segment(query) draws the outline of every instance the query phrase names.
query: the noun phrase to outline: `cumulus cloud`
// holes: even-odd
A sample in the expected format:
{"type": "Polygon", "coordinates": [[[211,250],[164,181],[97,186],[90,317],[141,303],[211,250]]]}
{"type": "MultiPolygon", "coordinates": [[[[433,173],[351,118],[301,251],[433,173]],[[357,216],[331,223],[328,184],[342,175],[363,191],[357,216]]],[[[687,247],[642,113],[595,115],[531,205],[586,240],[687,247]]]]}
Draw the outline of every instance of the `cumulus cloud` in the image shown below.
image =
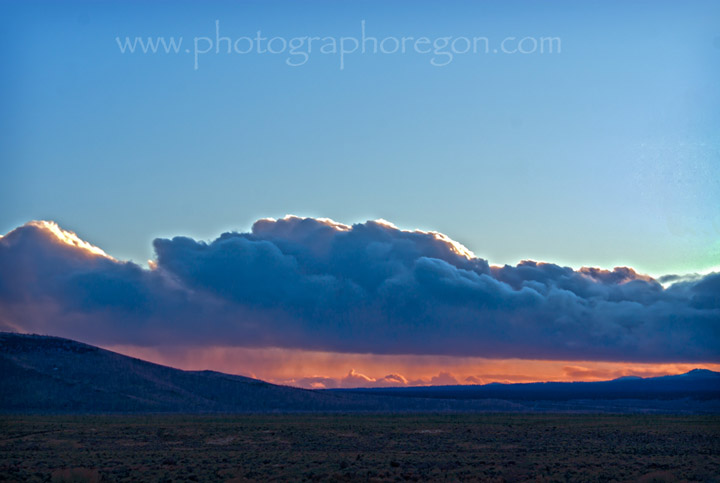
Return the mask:
{"type": "Polygon", "coordinates": [[[432,377],[430,381],[431,385],[455,385],[459,384],[458,380],[451,374],[447,372],[441,372],[436,376],[432,377]]]}
{"type": "Polygon", "coordinates": [[[410,380],[400,374],[389,374],[383,377],[375,378],[363,374],[351,369],[344,377],[336,378],[325,376],[313,376],[279,381],[281,384],[310,389],[358,388],[379,387],[392,387],[415,386],[438,385],[452,385],[459,384],[456,378],[451,374],[447,372],[440,372],[439,374],[428,379],[421,378],[410,380]]]}
{"type": "MultiPolygon", "coordinates": [[[[628,268],[575,270],[550,263],[524,261],[515,266],[493,266],[441,233],[402,230],[383,220],[349,226],[326,219],[287,217],[279,220],[263,219],[256,222],[249,233],[226,233],[208,243],[185,237],[154,240],[156,256],[150,270],[114,258],[53,224],[33,221],[0,238],[0,327],[9,330],[50,333],[102,344],[136,344],[233,345],[245,347],[278,347],[374,354],[427,354],[539,359],[631,361],[720,361],[720,273],[688,278],[664,278],[659,281],[628,268]]],[[[348,374],[358,380],[362,374],[348,374]]]]}

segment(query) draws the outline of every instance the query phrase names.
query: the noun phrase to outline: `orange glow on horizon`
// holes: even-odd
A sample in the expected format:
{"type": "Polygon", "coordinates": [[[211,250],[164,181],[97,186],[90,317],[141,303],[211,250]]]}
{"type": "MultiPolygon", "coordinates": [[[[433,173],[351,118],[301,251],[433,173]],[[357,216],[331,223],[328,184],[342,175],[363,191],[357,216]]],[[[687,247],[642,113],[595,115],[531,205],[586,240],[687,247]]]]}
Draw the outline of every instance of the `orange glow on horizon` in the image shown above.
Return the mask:
{"type": "Polygon", "coordinates": [[[131,346],[104,346],[109,350],[157,363],[186,370],[211,370],[252,377],[274,383],[309,388],[422,385],[474,384],[555,381],[559,382],[608,380],[624,376],[649,377],[684,373],[696,368],[720,371],[720,364],[704,363],[651,363],[501,359],[490,359],[474,357],[391,355],[354,354],[274,348],[267,349],[226,347],[194,348],[162,348],[131,346]]]}

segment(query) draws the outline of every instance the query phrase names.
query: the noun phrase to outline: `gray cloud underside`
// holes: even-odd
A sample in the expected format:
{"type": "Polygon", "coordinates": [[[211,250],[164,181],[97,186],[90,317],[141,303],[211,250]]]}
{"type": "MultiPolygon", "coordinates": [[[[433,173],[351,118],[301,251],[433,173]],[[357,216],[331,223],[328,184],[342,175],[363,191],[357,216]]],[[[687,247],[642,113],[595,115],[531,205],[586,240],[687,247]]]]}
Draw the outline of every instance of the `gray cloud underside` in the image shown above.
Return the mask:
{"type": "Polygon", "coordinates": [[[379,221],[347,226],[321,219],[288,217],[280,220],[258,220],[250,233],[225,233],[209,244],[184,237],[155,240],[156,266],[153,270],[99,256],[61,242],[39,224],[26,224],[0,239],[0,326],[6,330],[50,333],[102,344],[271,346],[360,353],[403,354],[433,354],[575,360],[720,362],[720,273],[684,279],[665,288],[657,281],[627,268],[577,270],[552,264],[527,261],[514,266],[493,267],[441,234],[404,231],[379,221]]]}

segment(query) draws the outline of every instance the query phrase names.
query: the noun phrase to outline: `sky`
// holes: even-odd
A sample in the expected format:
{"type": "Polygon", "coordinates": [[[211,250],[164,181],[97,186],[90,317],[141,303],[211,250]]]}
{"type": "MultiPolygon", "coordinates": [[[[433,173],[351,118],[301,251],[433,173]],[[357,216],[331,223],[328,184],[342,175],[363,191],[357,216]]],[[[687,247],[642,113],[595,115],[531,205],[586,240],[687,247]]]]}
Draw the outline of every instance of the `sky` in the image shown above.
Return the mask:
{"type": "Polygon", "coordinates": [[[411,2],[76,2],[4,1],[0,3],[0,170],[0,233],[7,267],[0,276],[0,324],[14,330],[42,330],[116,348],[187,369],[205,365],[305,386],[362,383],[351,370],[377,381],[391,374],[426,383],[445,372],[457,380],[566,379],[605,375],[680,371],[680,364],[717,364],[718,312],[711,274],[720,267],[720,39],[718,2],[411,2]],[[188,303],[198,325],[210,315],[228,323],[236,317],[288,331],[287,341],[261,330],[233,331],[219,323],[204,344],[188,344],[191,321],[176,329],[157,322],[180,288],[167,289],[168,280],[202,295],[188,303]],[[418,329],[406,308],[378,297],[378,286],[404,274],[423,288],[422,270],[437,280],[462,280],[422,313],[426,325],[418,329]],[[537,345],[508,328],[473,330],[469,320],[501,320],[499,307],[476,307],[473,289],[514,309],[537,302],[518,319],[546,322],[537,345]],[[304,229],[333,220],[357,235],[356,244],[326,246],[327,232],[296,240],[285,233],[254,233],[261,219],[306,220],[304,229]],[[368,305],[349,316],[347,306],[311,302],[329,321],[350,319],[351,333],[317,325],[307,303],[323,281],[348,280],[343,293],[368,305]],[[571,291],[598,325],[596,334],[581,335],[580,317],[551,297],[555,290],[571,291]],[[393,246],[394,263],[364,276],[349,260],[375,253],[379,246],[393,246]],[[361,40],[363,33],[385,44],[385,52],[332,52],[326,39],[361,40]],[[178,52],[122,51],[134,38],[183,40],[178,52]],[[673,318],[682,313],[690,323],[685,335],[702,357],[672,350],[673,318]],[[257,275],[260,285],[285,286],[285,292],[252,292],[249,276],[223,272],[224,263],[257,275]],[[151,302],[147,314],[135,308],[133,326],[118,327],[117,322],[137,297],[151,302]],[[360,321],[384,319],[392,330],[368,333],[387,338],[363,340],[360,321]],[[67,252],[65,229],[104,251],[108,258],[82,246],[67,252]],[[550,273],[537,287],[522,260],[549,262],[536,270],[550,273]],[[433,325],[451,312],[458,325],[442,340],[433,325]],[[270,371],[266,352],[270,346],[283,351],[285,363],[270,371]],[[465,39],[487,39],[487,50],[463,53],[465,39]],[[459,346],[467,335],[486,338],[482,351],[459,346]],[[30,274],[51,273],[66,285],[42,284],[30,274]],[[386,53],[402,37],[410,37],[408,52],[386,53]],[[69,285],[64,277],[79,270],[92,280],[69,285]],[[289,41],[318,37],[310,51],[306,41],[291,55],[289,41]],[[73,314],[51,326],[42,321],[51,313],[73,314]],[[551,51],[533,50],[544,38],[557,39],[551,51]],[[453,259],[455,241],[473,254],[453,259]],[[59,228],[25,224],[32,220],[53,220],[59,228]],[[616,278],[585,271],[581,267],[599,267],[616,278]],[[639,329],[627,321],[630,313],[643,319],[639,329]],[[90,315],[101,322],[78,332],[90,315]],[[526,289],[535,302],[513,298],[526,289]],[[632,267],[633,273],[612,271],[617,266],[632,267]],[[557,320],[569,320],[570,328],[557,328],[557,320]],[[412,41],[427,38],[421,52],[412,41]],[[297,276],[285,285],[277,277],[297,276]],[[431,333],[435,347],[422,341],[431,333]]]}

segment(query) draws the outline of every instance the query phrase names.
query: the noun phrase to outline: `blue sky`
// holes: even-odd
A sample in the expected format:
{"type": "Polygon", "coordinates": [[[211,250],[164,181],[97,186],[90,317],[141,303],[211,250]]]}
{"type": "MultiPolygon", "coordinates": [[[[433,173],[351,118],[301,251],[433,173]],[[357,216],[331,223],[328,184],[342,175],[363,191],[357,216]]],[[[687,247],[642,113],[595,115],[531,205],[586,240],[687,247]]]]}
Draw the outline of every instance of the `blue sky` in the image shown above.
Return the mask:
{"type": "Polygon", "coordinates": [[[330,217],[346,224],[383,217],[401,227],[440,230],[492,263],[514,263],[527,257],[580,267],[627,265],[652,274],[697,271],[720,265],[720,75],[720,5],[716,2],[509,2],[422,2],[207,2],[201,3],[1,2],[0,151],[0,230],[3,234],[31,219],[52,219],[116,257],[144,261],[152,256],[152,238],[182,234],[209,239],[228,229],[246,231],[256,218],[296,215],[330,217]],[[217,19],[224,35],[235,38],[261,31],[269,36],[358,36],[362,19],[370,36],[486,36],[494,46],[506,37],[549,36],[562,38],[562,53],[549,55],[461,54],[445,67],[432,66],[428,55],[349,55],[341,71],[335,55],[313,55],[303,67],[286,66],[286,55],[203,55],[195,71],[191,54],[120,54],[115,37],[182,36],[189,46],[194,37],[213,36],[217,19]]]}

